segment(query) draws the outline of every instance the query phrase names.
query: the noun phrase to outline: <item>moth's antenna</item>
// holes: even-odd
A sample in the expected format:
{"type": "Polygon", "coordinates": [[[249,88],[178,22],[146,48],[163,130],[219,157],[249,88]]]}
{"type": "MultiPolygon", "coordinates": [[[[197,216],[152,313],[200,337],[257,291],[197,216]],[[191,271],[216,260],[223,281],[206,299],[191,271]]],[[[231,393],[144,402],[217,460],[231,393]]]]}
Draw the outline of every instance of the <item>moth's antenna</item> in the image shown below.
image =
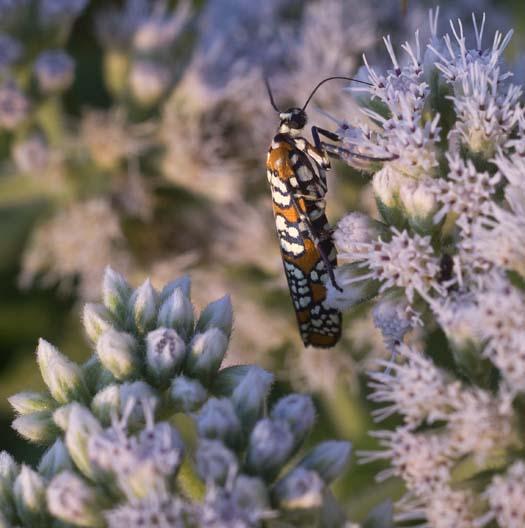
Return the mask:
{"type": "Polygon", "coordinates": [[[270,100],[271,104],[275,111],[279,113],[281,112],[277,106],[274,99],[268,78],[265,75],[264,80],[270,100]]]}
{"type": "Polygon", "coordinates": [[[326,78],[318,83],[314,89],[313,89],[305,103],[302,109],[304,111],[309,103],[313,96],[320,87],[321,86],[328,81],[336,79],[347,80],[356,82],[372,86],[372,84],[368,82],[353,78],[340,76],[332,76],[334,77],[330,77],[326,78]]]}

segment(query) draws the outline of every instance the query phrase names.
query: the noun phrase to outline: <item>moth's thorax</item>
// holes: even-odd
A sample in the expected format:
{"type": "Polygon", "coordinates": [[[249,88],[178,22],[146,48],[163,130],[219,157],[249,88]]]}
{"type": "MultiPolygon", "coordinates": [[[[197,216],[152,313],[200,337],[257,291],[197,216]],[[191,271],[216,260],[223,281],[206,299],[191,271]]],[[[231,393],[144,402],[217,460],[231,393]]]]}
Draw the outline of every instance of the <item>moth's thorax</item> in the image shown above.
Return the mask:
{"type": "Polygon", "coordinates": [[[289,135],[291,137],[297,137],[301,135],[304,129],[293,128],[291,127],[286,123],[281,123],[280,127],[279,125],[278,133],[283,134],[289,135]]]}

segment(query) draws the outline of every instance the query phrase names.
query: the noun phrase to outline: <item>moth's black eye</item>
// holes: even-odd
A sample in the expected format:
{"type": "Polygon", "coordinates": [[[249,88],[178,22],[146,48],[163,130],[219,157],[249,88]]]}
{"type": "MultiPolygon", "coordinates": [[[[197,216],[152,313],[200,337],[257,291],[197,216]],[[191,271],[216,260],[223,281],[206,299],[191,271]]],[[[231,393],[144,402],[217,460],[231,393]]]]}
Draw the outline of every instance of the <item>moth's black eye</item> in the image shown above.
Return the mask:
{"type": "Polygon", "coordinates": [[[304,128],[307,122],[307,119],[306,114],[304,111],[300,110],[292,115],[292,117],[290,121],[290,126],[293,128],[300,129],[304,128]]]}

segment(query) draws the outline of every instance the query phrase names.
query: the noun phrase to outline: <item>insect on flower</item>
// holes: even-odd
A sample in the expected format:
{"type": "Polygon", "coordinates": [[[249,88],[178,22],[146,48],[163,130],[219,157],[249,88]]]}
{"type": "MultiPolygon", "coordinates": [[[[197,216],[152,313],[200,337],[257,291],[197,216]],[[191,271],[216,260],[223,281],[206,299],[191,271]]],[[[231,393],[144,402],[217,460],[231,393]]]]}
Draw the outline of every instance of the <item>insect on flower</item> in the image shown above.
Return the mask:
{"type": "Polygon", "coordinates": [[[369,84],[358,80],[345,77],[329,77],[320,82],[313,90],[302,108],[294,107],[282,113],[275,103],[268,81],[266,85],[272,106],[279,114],[280,125],[269,149],[267,160],[267,176],[271,189],[274,214],[286,276],[302,339],[305,345],[326,348],[334,346],[340,338],[342,318],[340,311],[325,306],[326,290],[325,281],[329,279],[338,290],[333,269],[337,264],[331,229],[328,224],[325,212],[325,197],[327,190],[326,171],[330,169],[330,157],[338,158],[345,156],[377,161],[379,159],[352,152],[335,145],[321,141],[321,135],[333,141],[341,141],[337,134],[315,126],[311,128],[314,146],[301,135],[307,123],[306,107],[319,87],[331,79],[343,79],[369,84]]]}

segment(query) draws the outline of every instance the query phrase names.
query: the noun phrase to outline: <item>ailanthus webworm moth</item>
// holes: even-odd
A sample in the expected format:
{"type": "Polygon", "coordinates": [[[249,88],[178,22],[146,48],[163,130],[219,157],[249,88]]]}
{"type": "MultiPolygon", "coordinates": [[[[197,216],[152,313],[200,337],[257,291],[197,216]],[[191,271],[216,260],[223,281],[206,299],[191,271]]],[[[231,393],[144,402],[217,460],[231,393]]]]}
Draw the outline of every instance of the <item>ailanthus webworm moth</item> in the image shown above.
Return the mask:
{"type": "Polygon", "coordinates": [[[337,142],[340,138],[336,134],[315,126],[311,128],[314,146],[301,135],[307,123],[306,107],[317,90],[323,83],[333,79],[344,79],[369,84],[362,81],[344,77],[330,77],[320,82],[313,90],[302,108],[291,108],[282,113],[276,105],[268,81],[266,85],[272,106],[279,114],[280,125],[268,151],[267,164],[267,176],[271,189],[274,214],[286,276],[302,339],[305,345],[326,348],[334,346],[341,337],[342,313],[325,305],[326,293],[325,281],[330,280],[337,289],[334,271],[337,261],[336,253],[325,211],[325,197],[327,190],[326,171],[330,169],[329,156],[337,158],[343,154],[371,160],[375,158],[348,151],[332,144],[321,142],[320,135],[337,142]]]}

